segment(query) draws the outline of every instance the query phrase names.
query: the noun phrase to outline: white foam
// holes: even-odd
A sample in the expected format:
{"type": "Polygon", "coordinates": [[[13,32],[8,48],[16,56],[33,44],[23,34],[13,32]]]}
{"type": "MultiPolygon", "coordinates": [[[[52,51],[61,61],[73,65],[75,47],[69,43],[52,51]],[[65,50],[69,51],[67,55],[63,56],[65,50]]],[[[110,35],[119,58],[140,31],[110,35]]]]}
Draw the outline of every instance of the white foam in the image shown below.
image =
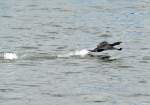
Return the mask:
{"type": "Polygon", "coordinates": [[[74,55],[78,55],[82,57],[87,56],[85,55],[89,54],[89,51],[85,49],[79,51],[75,51],[74,55]]]}
{"type": "Polygon", "coordinates": [[[66,57],[77,56],[84,57],[89,54],[89,51],[85,49],[81,49],[83,50],[71,52],[66,54],[57,55],[57,57],[66,57]]]}
{"type": "Polygon", "coordinates": [[[18,56],[14,53],[4,53],[4,59],[11,60],[18,59],[18,56]]]}

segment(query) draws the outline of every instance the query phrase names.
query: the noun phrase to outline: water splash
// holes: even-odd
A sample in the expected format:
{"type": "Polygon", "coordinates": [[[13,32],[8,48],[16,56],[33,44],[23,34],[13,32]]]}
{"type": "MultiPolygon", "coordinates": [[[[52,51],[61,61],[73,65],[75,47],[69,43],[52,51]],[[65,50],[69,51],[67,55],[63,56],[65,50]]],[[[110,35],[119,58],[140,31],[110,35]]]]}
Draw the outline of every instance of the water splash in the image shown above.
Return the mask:
{"type": "Polygon", "coordinates": [[[86,56],[91,52],[85,49],[82,49],[82,50],[70,52],[66,54],[58,54],[57,57],[70,57],[75,56],[84,57],[86,56]]]}
{"type": "Polygon", "coordinates": [[[3,60],[13,60],[18,59],[18,57],[16,53],[0,53],[0,59],[3,60]]]}

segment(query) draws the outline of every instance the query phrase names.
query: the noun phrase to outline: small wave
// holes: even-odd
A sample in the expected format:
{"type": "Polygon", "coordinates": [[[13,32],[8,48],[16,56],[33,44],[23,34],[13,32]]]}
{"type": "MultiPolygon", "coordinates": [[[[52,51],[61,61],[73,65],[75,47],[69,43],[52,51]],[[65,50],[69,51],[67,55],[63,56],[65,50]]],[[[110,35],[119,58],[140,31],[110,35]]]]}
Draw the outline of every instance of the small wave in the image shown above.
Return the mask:
{"type": "Polygon", "coordinates": [[[13,53],[0,53],[0,59],[3,60],[13,60],[18,59],[18,58],[17,54],[13,53]]]}

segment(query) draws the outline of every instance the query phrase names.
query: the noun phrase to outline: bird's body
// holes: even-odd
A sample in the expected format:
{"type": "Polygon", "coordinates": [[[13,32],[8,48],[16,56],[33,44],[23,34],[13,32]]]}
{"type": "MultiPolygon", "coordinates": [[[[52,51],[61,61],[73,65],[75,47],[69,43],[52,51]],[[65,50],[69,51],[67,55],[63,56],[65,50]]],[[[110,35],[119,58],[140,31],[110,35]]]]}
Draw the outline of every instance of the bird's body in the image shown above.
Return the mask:
{"type": "Polygon", "coordinates": [[[99,43],[95,49],[91,50],[88,51],[95,52],[101,52],[107,50],[122,50],[122,48],[117,48],[113,46],[120,45],[122,43],[120,42],[116,42],[112,44],[107,43],[109,42],[104,41],[100,43],[99,43]]]}

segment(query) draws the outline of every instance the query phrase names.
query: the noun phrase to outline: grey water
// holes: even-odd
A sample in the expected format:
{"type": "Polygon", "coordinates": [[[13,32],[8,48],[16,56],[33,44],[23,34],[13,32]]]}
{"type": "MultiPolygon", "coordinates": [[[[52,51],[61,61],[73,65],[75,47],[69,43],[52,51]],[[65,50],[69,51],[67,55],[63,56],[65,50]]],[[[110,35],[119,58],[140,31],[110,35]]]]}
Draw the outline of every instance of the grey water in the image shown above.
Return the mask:
{"type": "Polygon", "coordinates": [[[0,52],[7,53],[16,53],[19,59],[9,60],[0,60],[0,105],[150,105],[150,0],[0,0],[0,52]],[[55,56],[61,54],[66,54],[72,51],[95,48],[98,43],[105,40],[109,42],[119,41],[123,42],[121,46],[124,49],[119,53],[120,57],[115,60],[103,60],[96,57],[63,57],[59,58],[55,56]]]}

